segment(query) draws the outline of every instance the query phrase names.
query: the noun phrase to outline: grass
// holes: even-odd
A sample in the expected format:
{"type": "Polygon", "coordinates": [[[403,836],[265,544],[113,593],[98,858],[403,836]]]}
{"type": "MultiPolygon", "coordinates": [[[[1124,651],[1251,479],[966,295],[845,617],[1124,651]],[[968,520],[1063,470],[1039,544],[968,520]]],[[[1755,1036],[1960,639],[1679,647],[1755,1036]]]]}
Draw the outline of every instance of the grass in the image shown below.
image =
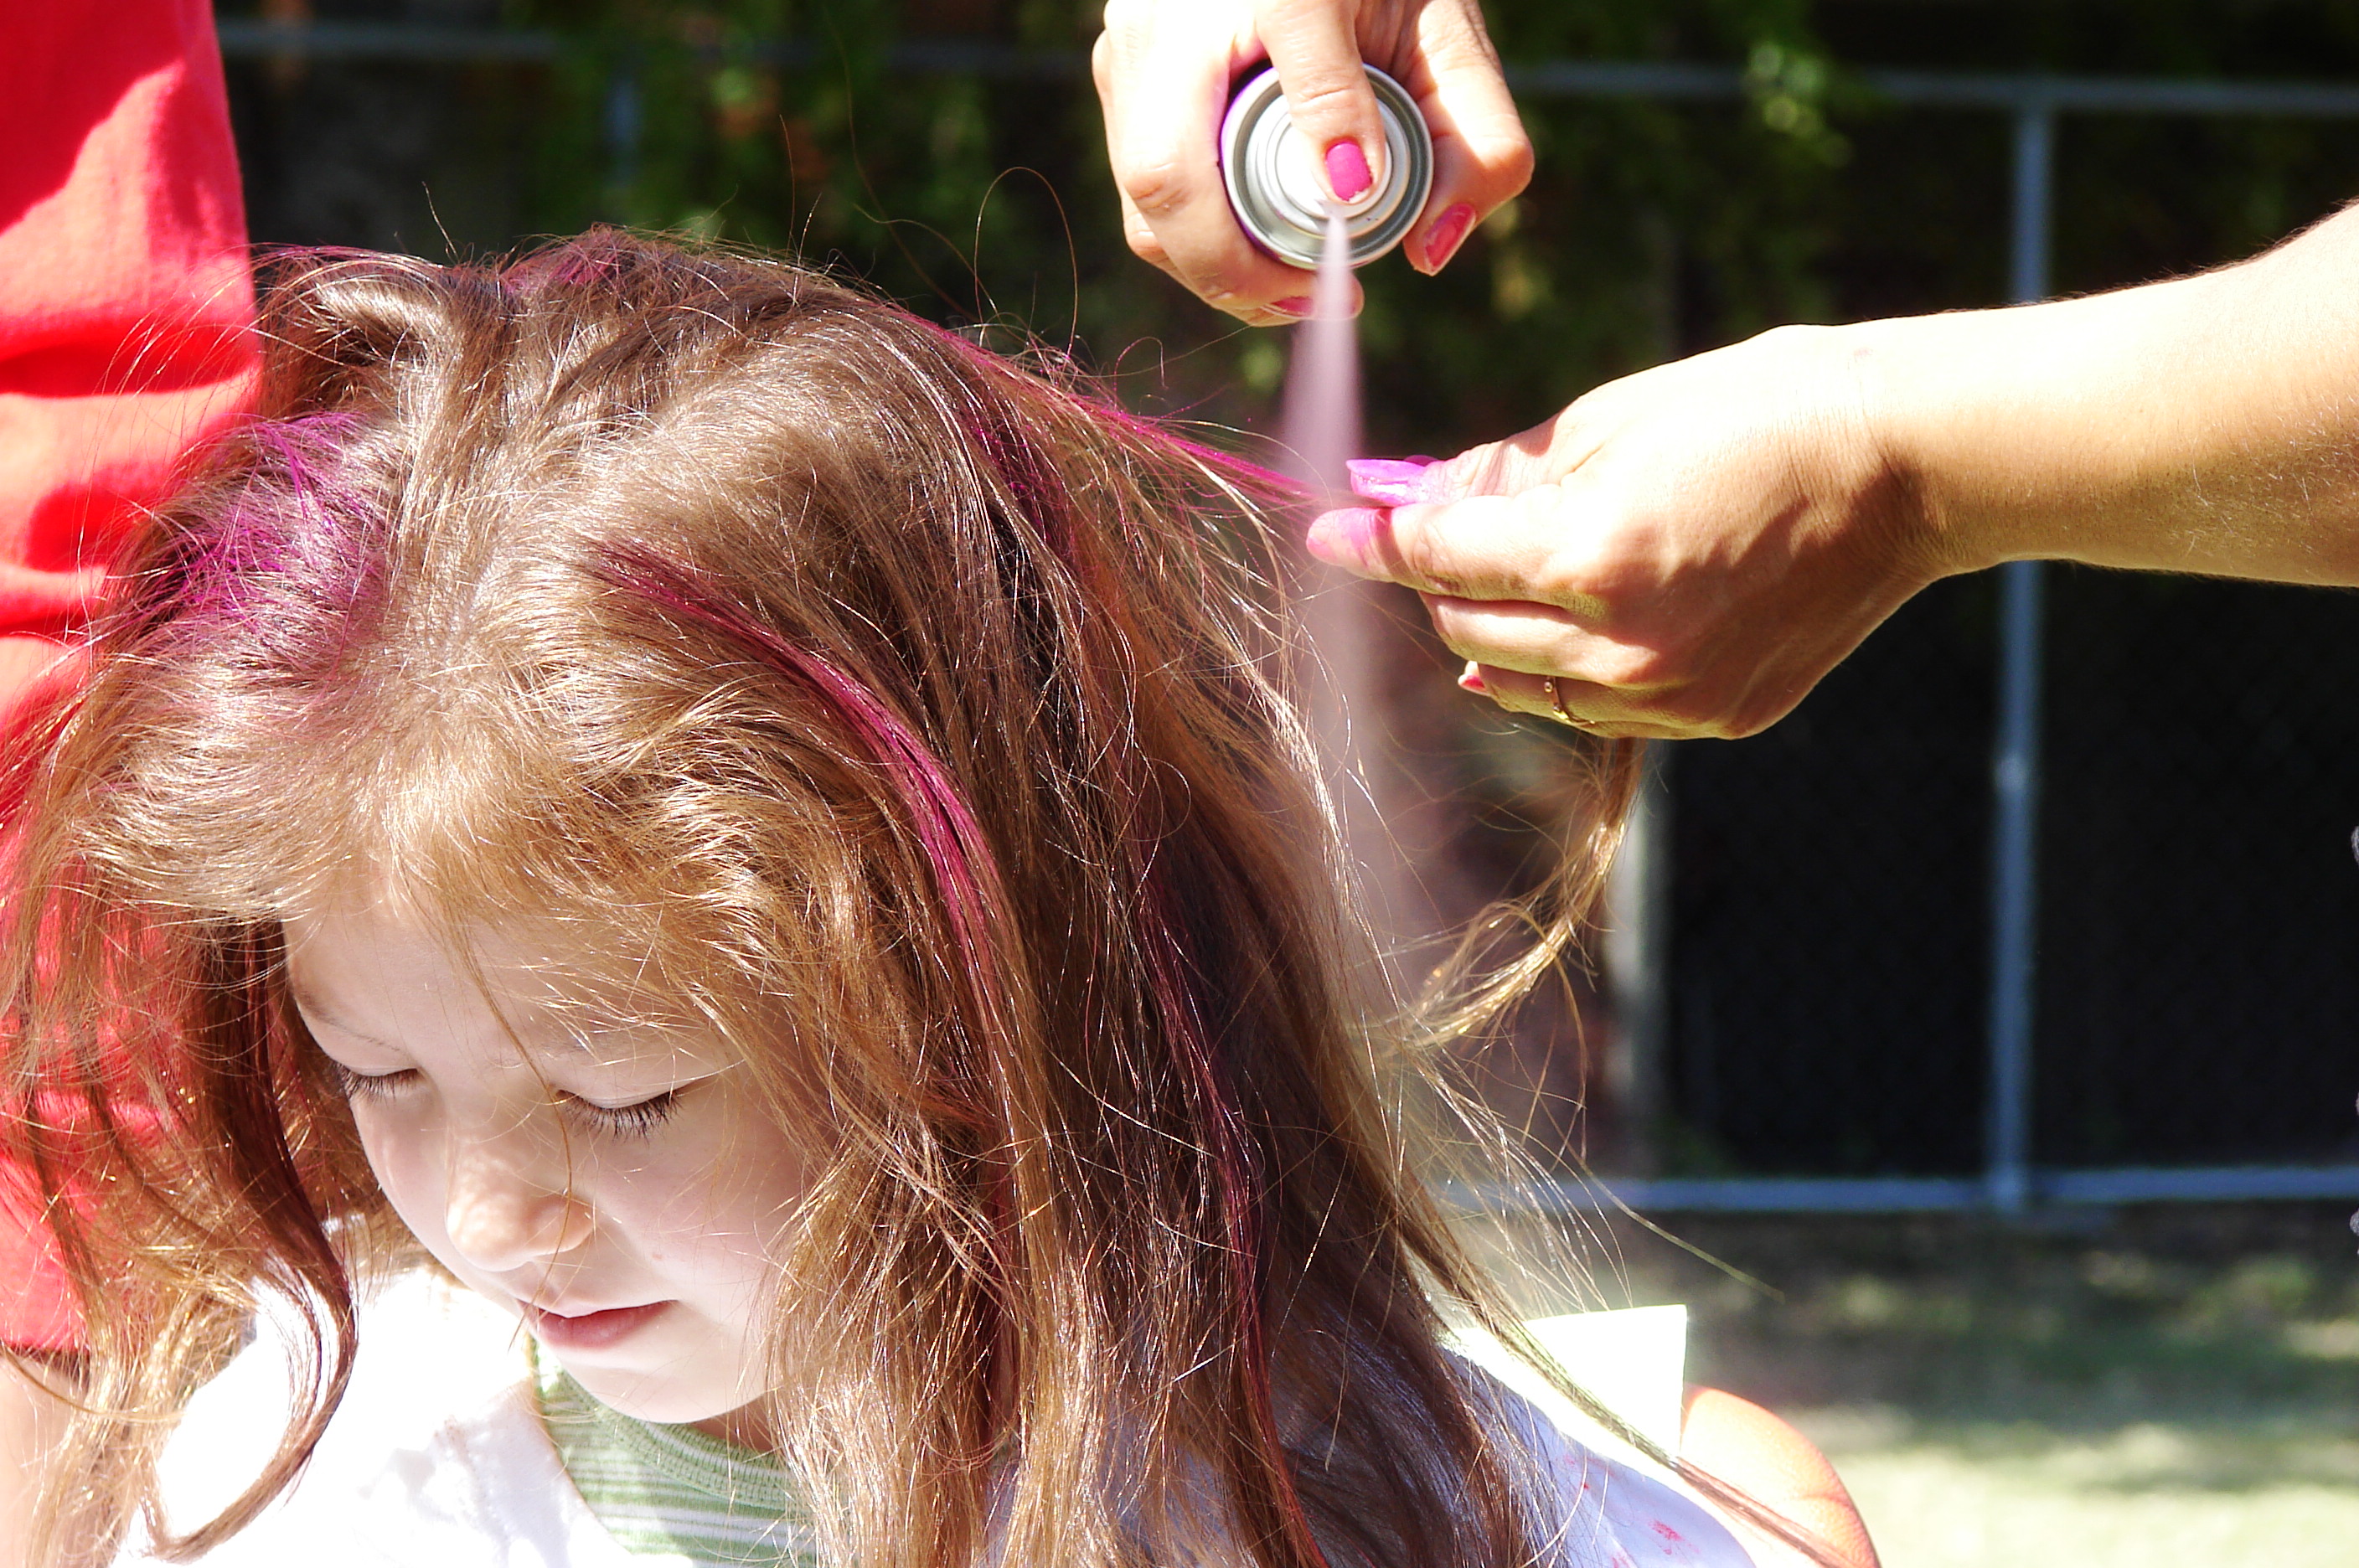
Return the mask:
{"type": "Polygon", "coordinates": [[[2135,1421],[2104,1430],[2062,1432],[2037,1422],[1922,1425],[1881,1410],[1840,1409],[1790,1413],[1835,1458],[1889,1568],[1982,1568],[1992,1563],[2082,1568],[2348,1568],[2359,1552],[2359,1431],[2328,1422],[2253,1416],[2201,1423],[2135,1421]]]}
{"type": "Polygon", "coordinates": [[[1890,1568],[2349,1568],[2359,1562],[2359,1266],[2343,1212],[2325,1205],[2251,1205],[2074,1214],[2024,1227],[1961,1217],[1694,1219],[1675,1227],[1685,1239],[1777,1289],[1767,1296],[1628,1226],[1605,1231],[1592,1247],[1592,1273],[1615,1280],[1606,1294],[1636,1303],[1685,1300],[1694,1315],[1689,1375],[1777,1409],[1819,1441],[1843,1473],[1890,1568]]]}

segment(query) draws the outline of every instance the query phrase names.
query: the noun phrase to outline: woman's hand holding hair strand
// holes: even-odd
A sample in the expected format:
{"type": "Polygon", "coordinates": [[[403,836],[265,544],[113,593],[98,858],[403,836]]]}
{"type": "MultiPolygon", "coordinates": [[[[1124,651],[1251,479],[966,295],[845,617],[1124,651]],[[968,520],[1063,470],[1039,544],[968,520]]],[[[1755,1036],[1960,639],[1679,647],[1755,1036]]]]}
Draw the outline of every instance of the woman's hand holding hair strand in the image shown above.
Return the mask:
{"type": "Polygon", "coordinates": [[[1897,606],[1944,569],[1906,489],[1878,448],[1862,377],[1828,331],[1798,327],[1607,385],[1536,428],[1426,470],[1411,504],[1332,512],[1315,521],[1308,541],[1313,554],[1360,574],[1402,583],[1421,593],[1440,637],[1472,666],[1462,682],[1513,711],[1574,719],[1603,735],[1656,738],[1749,735],[1777,721],[1897,606]]]}

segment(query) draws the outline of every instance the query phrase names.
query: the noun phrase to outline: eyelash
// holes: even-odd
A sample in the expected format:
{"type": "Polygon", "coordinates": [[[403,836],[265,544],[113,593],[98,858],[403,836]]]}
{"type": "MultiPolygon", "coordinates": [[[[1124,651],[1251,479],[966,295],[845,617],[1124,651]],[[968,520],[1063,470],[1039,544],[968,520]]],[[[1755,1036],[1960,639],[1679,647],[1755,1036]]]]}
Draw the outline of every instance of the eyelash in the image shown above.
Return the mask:
{"type": "Polygon", "coordinates": [[[599,1106],[568,1096],[567,1109],[584,1117],[609,1132],[624,1137],[647,1138],[674,1113],[680,1091],[669,1090],[633,1105],[617,1107],[599,1106]]]}
{"type": "Polygon", "coordinates": [[[331,1058],[323,1058],[331,1076],[342,1094],[348,1099],[387,1096],[396,1094],[404,1082],[416,1076],[412,1071],[407,1070],[383,1074],[365,1074],[358,1073],[331,1058]]]}
{"type": "MultiPolygon", "coordinates": [[[[615,1107],[601,1106],[571,1095],[561,1095],[563,1110],[618,1137],[647,1138],[676,1111],[680,1091],[675,1088],[632,1105],[615,1107]]],[[[364,1074],[329,1058],[329,1071],[341,1094],[349,1100],[365,1097],[388,1097],[418,1076],[413,1069],[381,1074],[364,1074]]]]}

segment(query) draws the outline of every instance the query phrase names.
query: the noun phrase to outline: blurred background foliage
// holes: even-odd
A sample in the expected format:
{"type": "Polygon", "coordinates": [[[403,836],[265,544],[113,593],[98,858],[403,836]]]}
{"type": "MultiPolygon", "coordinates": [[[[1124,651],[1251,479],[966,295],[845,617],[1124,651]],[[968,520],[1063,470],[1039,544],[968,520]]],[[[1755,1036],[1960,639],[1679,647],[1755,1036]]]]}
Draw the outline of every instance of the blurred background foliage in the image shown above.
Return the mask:
{"type": "MultiPolygon", "coordinates": [[[[553,66],[409,71],[419,101],[362,120],[376,145],[332,149],[336,163],[439,163],[435,211],[381,214],[368,243],[476,249],[605,220],[786,248],[837,262],[940,320],[1011,325],[1124,379],[1130,396],[1240,425],[1258,424],[1283,367],[1277,338],[1236,330],[1131,259],[1121,241],[1095,98],[1079,64],[1098,27],[1098,7],[1082,0],[911,0],[902,5],[758,0],[270,1],[250,14],[277,19],[389,20],[541,29],[564,39],[553,66]],[[1015,45],[1076,66],[1024,79],[890,70],[888,50],[908,41],[1015,45]]],[[[1829,231],[1827,172],[1848,153],[1816,109],[1832,78],[1801,0],[1695,0],[1674,5],[1596,0],[1529,0],[1492,9],[1501,49],[1513,58],[1595,54],[1751,61],[1756,103],[1702,113],[1636,103],[1532,106],[1544,175],[1528,198],[1497,216],[1449,278],[1426,283],[1396,259],[1369,272],[1365,342],[1383,436],[1430,447],[1524,423],[1590,382],[1684,346],[1833,309],[1816,264],[1829,231]]],[[[387,67],[260,65],[242,102],[252,176],[259,238],[354,243],[353,214],[305,204],[301,167],[324,160],[315,129],[353,93],[386,94],[387,67]]]]}
{"type": "MultiPolygon", "coordinates": [[[[563,40],[554,63],[458,68],[266,60],[236,70],[257,238],[483,251],[604,219],[786,248],[836,262],[938,319],[1027,332],[1123,380],[1135,400],[1241,425],[1262,425],[1283,364],[1276,336],[1236,330],[1131,259],[1121,242],[1094,96],[1079,69],[1015,78],[890,67],[895,44],[1009,46],[1078,64],[1098,27],[1098,5],[1068,0],[223,0],[223,16],[534,29],[563,40]]],[[[1495,0],[1485,8],[1505,57],[1697,60],[1745,66],[1750,97],[1727,105],[1525,98],[1540,170],[1527,196],[1495,218],[1445,278],[1425,281],[1394,258],[1369,270],[1365,338],[1375,445],[1437,451],[1528,424],[1600,379],[1776,323],[1993,302],[2004,285],[2005,127],[1991,114],[1886,110],[1854,79],[1860,64],[2241,75],[2328,74],[2359,60],[2359,4],[2321,0],[1495,0]]],[[[2348,193],[2318,171],[2348,167],[2359,133],[2329,124],[2099,120],[2067,125],[2059,284],[2095,288],[2242,254],[2321,213],[2348,193]]]]}

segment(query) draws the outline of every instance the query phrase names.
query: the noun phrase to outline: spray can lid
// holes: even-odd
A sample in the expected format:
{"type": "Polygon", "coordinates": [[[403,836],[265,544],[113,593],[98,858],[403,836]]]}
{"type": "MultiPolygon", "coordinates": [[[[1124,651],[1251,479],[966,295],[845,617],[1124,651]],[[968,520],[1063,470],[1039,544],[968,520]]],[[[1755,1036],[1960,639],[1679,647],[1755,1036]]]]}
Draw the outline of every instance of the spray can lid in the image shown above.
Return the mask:
{"type": "MultiPolygon", "coordinates": [[[[1276,70],[1266,70],[1247,82],[1234,96],[1222,126],[1221,149],[1224,185],[1240,223],[1254,242],[1283,262],[1315,269],[1323,241],[1328,196],[1321,154],[1294,125],[1276,70]]],[[[1394,248],[1415,223],[1430,192],[1433,158],[1430,130],[1410,95],[1387,73],[1370,66],[1367,71],[1385,129],[1386,153],[1377,182],[1361,199],[1343,207],[1353,267],[1364,265],[1394,248]]]]}

